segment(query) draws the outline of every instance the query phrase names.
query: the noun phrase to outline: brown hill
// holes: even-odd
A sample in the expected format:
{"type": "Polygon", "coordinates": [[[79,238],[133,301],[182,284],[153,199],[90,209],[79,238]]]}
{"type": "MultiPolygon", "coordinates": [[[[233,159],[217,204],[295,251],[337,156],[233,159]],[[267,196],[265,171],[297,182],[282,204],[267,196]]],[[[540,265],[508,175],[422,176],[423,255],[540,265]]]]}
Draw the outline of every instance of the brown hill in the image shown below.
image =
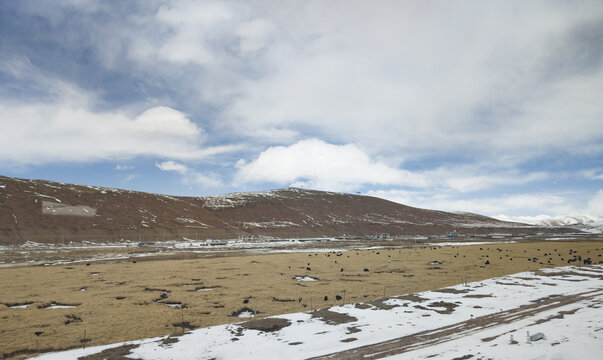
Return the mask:
{"type": "Polygon", "coordinates": [[[382,233],[394,235],[442,235],[455,230],[460,234],[486,234],[496,231],[520,233],[535,233],[539,228],[520,224],[504,222],[483,216],[468,213],[460,214],[414,208],[374,197],[291,188],[252,193],[237,193],[208,197],[178,197],[116,189],[68,184],[39,180],[26,180],[0,176],[0,244],[16,244],[28,241],[47,243],[70,241],[114,242],[122,239],[136,241],[151,241],[185,239],[231,239],[244,236],[303,237],[367,236],[382,233]]]}

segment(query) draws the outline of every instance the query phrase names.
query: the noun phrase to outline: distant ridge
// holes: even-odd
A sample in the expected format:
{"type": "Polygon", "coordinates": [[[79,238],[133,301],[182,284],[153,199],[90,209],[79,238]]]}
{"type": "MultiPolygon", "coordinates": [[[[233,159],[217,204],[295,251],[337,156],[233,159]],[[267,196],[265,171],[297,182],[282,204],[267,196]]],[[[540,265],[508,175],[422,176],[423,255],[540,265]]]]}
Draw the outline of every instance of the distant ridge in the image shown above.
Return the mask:
{"type": "MultiPolygon", "coordinates": [[[[540,229],[530,225],[508,222],[470,213],[457,213],[420,209],[369,196],[291,188],[245,193],[235,193],[206,197],[181,197],[91,186],[68,184],[39,180],[29,180],[0,176],[0,244],[15,244],[26,241],[45,243],[68,241],[114,242],[119,240],[146,241],[189,239],[231,239],[239,237],[265,236],[293,238],[345,236],[349,238],[385,233],[392,236],[443,235],[448,233],[469,234],[488,234],[494,232],[534,234],[540,229]]],[[[558,228],[560,232],[576,231],[568,228],[558,228]]]]}
{"type": "Polygon", "coordinates": [[[581,229],[583,231],[603,233],[603,216],[599,216],[590,214],[570,214],[572,215],[554,216],[541,215],[532,217],[523,216],[525,217],[514,217],[502,215],[495,217],[498,219],[504,221],[519,222],[542,227],[558,227],[569,226],[581,229]]]}

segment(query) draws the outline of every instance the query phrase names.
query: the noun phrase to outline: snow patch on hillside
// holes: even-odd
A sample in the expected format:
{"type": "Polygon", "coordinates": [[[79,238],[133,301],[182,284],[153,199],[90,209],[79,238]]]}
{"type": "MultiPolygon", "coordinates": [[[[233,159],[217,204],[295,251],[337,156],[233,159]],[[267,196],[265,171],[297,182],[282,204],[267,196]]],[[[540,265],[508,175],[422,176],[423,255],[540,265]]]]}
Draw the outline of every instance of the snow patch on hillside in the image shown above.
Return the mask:
{"type": "Polygon", "coordinates": [[[268,222],[243,222],[241,223],[242,227],[246,229],[253,228],[281,228],[298,227],[301,225],[288,221],[272,221],[268,222]]]}
{"type": "Polygon", "coordinates": [[[190,218],[178,217],[175,219],[183,223],[198,225],[194,227],[207,228],[211,227],[213,226],[204,223],[195,219],[190,218]]]}
{"type": "MultiPolygon", "coordinates": [[[[288,199],[305,198],[316,195],[316,191],[297,188],[288,188],[265,191],[251,192],[238,192],[200,198],[199,199],[204,200],[204,207],[212,209],[231,208],[241,207],[254,200],[262,198],[267,199],[288,199]]],[[[326,192],[320,192],[321,194],[334,195],[338,193],[326,192]]]]}

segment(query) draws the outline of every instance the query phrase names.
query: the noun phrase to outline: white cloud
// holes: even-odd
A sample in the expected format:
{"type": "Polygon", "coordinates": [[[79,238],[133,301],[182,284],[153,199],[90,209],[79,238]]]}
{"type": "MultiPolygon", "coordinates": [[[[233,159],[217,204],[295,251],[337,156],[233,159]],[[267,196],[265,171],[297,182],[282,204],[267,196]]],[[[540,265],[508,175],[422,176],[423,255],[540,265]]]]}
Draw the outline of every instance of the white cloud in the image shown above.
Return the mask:
{"type": "Polygon", "coordinates": [[[268,45],[269,36],[274,30],[274,26],[269,22],[264,19],[255,19],[249,22],[241,23],[237,28],[236,32],[240,39],[239,51],[245,55],[250,53],[254,53],[262,49],[268,45]]]}
{"type": "MultiPolygon", "coordinates": [[[[492,174],[487,170],[481,170],[488,175],[472,175],[468,176],[457,170],[458,171],[449,171],[449,176],[441,177],[446,185],[455,190],[462,192],[469,192],[482,190],[500,186],[516,186],[548,178],[549,174],[542,172],[536,172],[525,174],[520,173],[516,171],[504,171],[492,174]]],[[[434,176],[440,171],[435,171],[433,175],[434,176]]]]}
{"type": "Polygon", "coordinates": [[[0,66],[3,72],[23,84],[25,84],[24,87],[35,93],[39,92],[45,94],[50,101],[59,101],[62,99],[69,99],[70,102],[83,105],[90,104],[93,95],[69,82],[47,74],[32,64],[28,57],[22,56],[4,56],[0,53],[0,66]]]}
{"type": "MultiPolygon", "coordinates": [[[[98,24],[90,34],[90,41],[109,69],[119,63],[119,52],[140,77],[152,83],[168,84],[191,104],[202,102],[216,106],[217,115],[210,120],[215,127],[247,140],[287,145],[308,137],[315,137],[339,143],[354,143],[372,155],[417,157],[446,154],[465,154],[470,151],[482,160],[512,156],[526,160],[551,150],[602,153],[603,127],[598,126],[603,112],[598,100],[603,96],[603,65],[596,35],[600,32],[603,7],[600,1],[583,1],[579,7],[566,2],[545,3],[513,1],[480,3],[464,2],[454,7],[417,1],[381,1],[372,5],[362,1],[331,2],[317,1],[290,2],[236,1],[231,2],[180,0],[139,6],[140,13],[110,25],[98,24]]],[[[76,5],[84,15],[91,17],[90,9],[76,5]]],[[[94,6],[109,12],[110,6],[94,6]]]]}
{"type": "Polygon", "coordinates": [[[123,171],[132,170],[134,167],[131,166],[118,164],[119,165],[116,165],[115,169],[119,171],[123,171]]]}
{"type": "Polygon", "coordinates": [[[571,194],[541,193],[526,193],[510,195],[502,194],[498,196],[472,197],[459,198],[457,194],[449,192],[443,193],[435,193],[431,191],[411,191],[395,190],[377,190],[369,191],[366,195],[378,197],[415,207],[448,211],[460,211],[469,212],[491,216],[498,216],[502,214],[514,216],[527,215],[545,215],[557,216],[585,212],[580,206],[580,202],[571,194]]]}
{"type": "Polygon", "coordinates": [[[175,162],[170,160],[171,161],[167,161],[156,163],[155,164],[156,167],[163,171],[175,171],[182,174],[186,174],[189,170],[185,165],[181,164],[175,162]]]}
{"type": "Polygon", "coordinates": [[[254,160],[248,163],[238,162],[239,169],[235,181],[242,183],[256,182],[291,183],[296,186],[303,186],[340,191],[354,189],[363,184],[378,184],[382,185],[393,184],[401,186],[424,186],[427,182],[422,176],[403,170],[391,167],[383,163],[372,160],[369,156],[356,146],[352,144],[342,145],[333,145],[317,139],[302,140],[288,147],[279,146],[266,149],[254,160]]]}
{"type": "Polygon", "coordinates": [[[292,145],[271,147],[262,152],[257,158],[249,162],[241,159],[234,165],[238,170],[235,183],[264,182],[338,191],[353,191],[365,185],[380,186],[412,187],[435,192],[452,192],[469,193],[504,186],[516,186],[547,179],[550,175],[544,172],[533,172],[527,173],[514,170],[499,169],[494,166],[478,165],[467,165],[456,167],[441,167],[433,170],[409,171],[394,165],[375,160],[355,144],[338,145],[330,144],[318,139],[310,139],[297,142],[292,145]]]}
{"type": "Polygon", "coordinates": [[[130,126],[135,132],[145,132],[151,134],[158,133],[164,136],[194,137],[200,135],[201,129],[195,124],[189,120],[187,116],[183,113],[165,106],[150,108],[136,117],[130,126]]]}
{"type": "Polygon", "coordinates": [[[193,170],[182,164],[169,160],[167,161],[154,163],[156,167],[163,171],[173,171],[179,173],[182,177],[182,182],[187,185],[191,185],[192,184],[207,187],[216,187],[223,186],[220,176],[212,172],[203,173],[193,170]]]}
{"type": "Polygon", "coordinates": [[[599,124],[603,111],[598,101],[603,95],[603,76],[600,47],[594,35],[599,33],[603,8],[599,1],[586,1],[577,6],[562,2],[551,3],[510,1],[481,4],[466,1],[453,7],[416,1],[381,1],[372,5],[362,1],[331,2],[315,1],[270,3],[261,1],[205,1],[179,0],[166,2],[160,8],[151,3],[142,13],[112,27],[99,27],[90,40],[107,59],[116,59],[115,51],[123,48],[126,58],[145,79],[170,84],[192,105],[200,101],[217,106],[217,115],[212,120],[216,128],[244,139],[272,144],[289,145],[307,137],[317,137],[339,143],[354,143],[372,155],[416,157],[431,155],[472,153],[481,160],[511,157],[523,160],[547,153],[551,150],[602,153],[603,130],[599,124]],[[112,46],[98,39],[113,39],[120,46],[112,46]]]}
{"type": "Polygon", "coordinates": [[[310,2],[305,6],[287,4],[265,14],[269,22],[276,25],[277,38],[269,44],[261,59],[266,65],[265,72],[251,78],[243,77],[223,114],[228,124],[239,133],[264,139],[273,133],[272,142],[289,144],[304,136],[302,129],[326,135],[337,142],[358,144],[372,153],[396,153],[403,151],[407,157],[472,151],[482,159],[512,155],[525,159],[556,148],[565,151],[602,151],[603,128],[598,126],[603,112],[598,100],[603,95],[601,70],[583,75],[578,71],[554,72],[558,58],[574,49],[570,44],[586,40],[572,35],[579,27],[597,20],[601,16],[591,13],[599,6],[589,5],[582,9],[557,3],[555,7],[521,3],[522,11],[518,13],[516,2],[495,3],[479,6],[469,3],[453,7],[430,6],[420,2],[384,2],[369,5],[364,2],[346,2],[344,6],[331,2],[310,2]],[[348,26],[352,22],[363,26],[348,26]]]}
{"type": "Polygon", "coordinates": [[[187,179],[185,179],[185,183],[194,184],[205,187],[209,187],[213,188],[222,186],[224,185],[219,175],[215,173],[209,172],[207,173],[195,172],[187,179]]]}
{"type": "MultiPolygon", "coordinates": [[[[216,149],[199,147],[202,141],[199,135],[201,130],[183,114],[176,110],[164,107],[152,108],[133,119],[124,113],[107,111],[98,113],[76,104],[62,103],[39,104],[0,104],[0,111],[3,115],[3,121],[10,125],[0,135],[0,161],[34,164],[56,161],[74,161],[78,162],[120,159],[126,159],[138,156],[147,156],[168,157],[180,159],[201,159],[212,153],[216,149]]],[[[229,148],[222,148],[223,152],[229,148]]]]}
{"type": "Polygon", "coordinates": [[[150,107],[135,117],[122,110],[95,111],[97,100],[95,94],[85,91],[70,83],[45,74],[34,66],[25,58],[0,59],[0,65],[6,65],[12,76],[28,82],[30,87],[44,89],[48,97],[40,100],[23,102],[12,100],[0,99],[0,111],[2,118],[3,130],[0,134],[0,163],[38,164],[56,161],[73,161],[80,162],[127,159],[139,156],[152,156],[193,160],[203,159],[213,155],[240,149],[240,145],[203,146],[203,130],[183,112],[164,106],[150,107]]]}
{"type": "Polygon", "coordinates": [[[599,190],[591,199],[588,203],[588,212],[595,215],[603,216],[603,190],[599,190]]]}
{"type": "Polygon", "coordinates": [[[179,1],[170,6],[164,6],[159,9],[155,18],[160,25],[168,26],[170,34],[158,49],[159,58],[180,65],[189,63],[206,64],[216,61],[214,52],[212,48],[212,36],[215,36],[215,27],[221,23],[228,20],[232,17],[232,12],[226,5],[217,2],[179,1]]]}
{"type": "Polygon", "coordinates": [[[590,169],[580,172],[580,175],[584,177],[585,178],[592,180],[603,180],[603,169],[598,168],[596,169],[590,169]]]}

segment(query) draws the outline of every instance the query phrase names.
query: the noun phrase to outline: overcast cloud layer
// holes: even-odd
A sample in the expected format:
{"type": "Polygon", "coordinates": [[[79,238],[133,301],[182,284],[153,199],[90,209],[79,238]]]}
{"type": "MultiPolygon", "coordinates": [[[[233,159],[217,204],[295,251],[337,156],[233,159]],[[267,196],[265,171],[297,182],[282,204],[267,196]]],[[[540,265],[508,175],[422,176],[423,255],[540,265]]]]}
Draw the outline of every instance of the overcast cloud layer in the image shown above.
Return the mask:
{"type": "Polygon", "coordinates": [[[586,212],[603,215],[603,6],[600,1],[466,1],[462,2],[436,1],[114,1],[90,2],[73,0],[54,2],[27,1],[5,2],[0,8],[0,171],[4,175],[39,178],[185,195],[205,195],[291,186],[370,194],[414,206],[497,215],[557,215],[586,212]]]}

